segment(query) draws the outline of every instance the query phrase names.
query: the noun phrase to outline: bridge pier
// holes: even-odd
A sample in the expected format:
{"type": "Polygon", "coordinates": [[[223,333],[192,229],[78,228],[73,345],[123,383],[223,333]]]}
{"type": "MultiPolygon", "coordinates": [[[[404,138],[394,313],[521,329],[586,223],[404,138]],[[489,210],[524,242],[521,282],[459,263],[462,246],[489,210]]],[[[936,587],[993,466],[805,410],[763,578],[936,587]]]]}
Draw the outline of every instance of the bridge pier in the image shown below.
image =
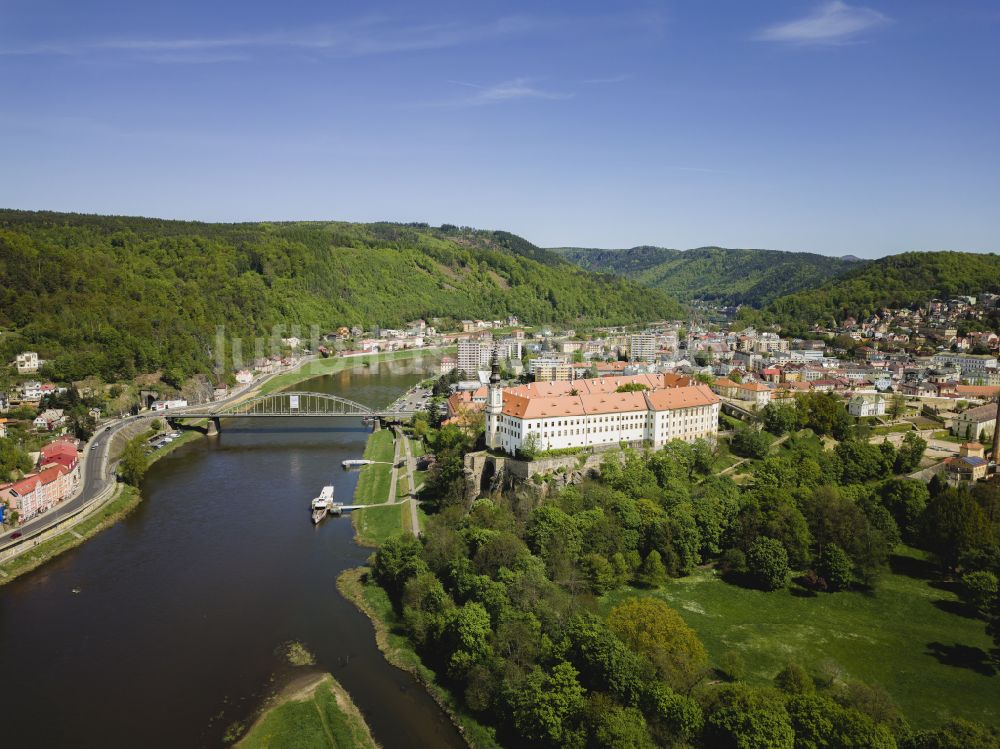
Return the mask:
{"type": "Polygon", "coordinates": [[[372,422],[373,420],[373,427],[372,431],[375,432],[380,431],[382,427],[382,419],[378,416],[374,416],[372,422]]]}
{"type": "Polygon", "coordinates": [[[221,420],[217,417],[208,419],[206,431],[206,436],[218,436],[221,430],[221,420]]]}

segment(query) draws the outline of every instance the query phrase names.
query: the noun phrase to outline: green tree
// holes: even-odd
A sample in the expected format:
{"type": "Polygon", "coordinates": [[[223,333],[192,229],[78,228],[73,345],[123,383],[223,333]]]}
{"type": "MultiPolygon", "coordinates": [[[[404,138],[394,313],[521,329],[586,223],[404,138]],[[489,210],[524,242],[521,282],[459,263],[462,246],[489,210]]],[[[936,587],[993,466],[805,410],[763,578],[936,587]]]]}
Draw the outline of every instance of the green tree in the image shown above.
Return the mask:
{"type": "Polygon", "coordinates": [[[583,742],[577,728],[585,703],[585,692],[579,681],[576,669],[569,662],[558,662],[547,674],[536,666],[524,680],[508,691],[508,696],[513,722],[521,738],[536,745],[553,747],[578,746],[583,742]]]}
{"type": "Polygon", "coordinates": [[[987,570],[975,570],[962,575],[962,597],[969,606],[981,614],[987,614],[991,604],[995,601],[1000,590],[997,575],[987,570]]]}
{"type": "Polygon", "coordinates": [[[853,563],[851,559],[843,549],[835,543],[829,543],[823,547],[817,565],[817,572],[826,582],[830,591],[845,590],[850,587],[854,580],[853,563]]]}
{"type": "Polygon", "coordinates": [[[895,478],[889,480],[882,484],[879,490],[883,504],[893,517],[902,533],[904,539],[911,541],[915,539],[920,531],[920,519],[925,509],[930,496],[926,485],[923,481],[895,478]]]}
{"type": "Polygon", "coordinates": [[[780,695],[774,691],[754,688],[737,683],[722,687],[711,696],[706,711],[703,739],[706,746],[710,746],[714,749],[793,749],[795,737],[789,716],[780,695]]]}
{"type": "Polygon", "coordinates": [[[592,745],[604,749],[653,749],[654,745],[650,737],[645,718],[637,708],[618,706],[605,695],[592,695],[587,709],[592,745]]]}
{"type": "Polygon", "coordinates": [[[675,611],[659,598],[643,597],[629,599],[611,610],[608,621],[609,627],[632,651],[648,659],[654,666],[659,677],[673,688],[687,692],[701,679],[707,666],[708,657],[706,650],[696,634],[675,611]]]}
{"type": "Polygon", "coordinates": [[[815,685],[813,679],[803,667],[796,663],[789,663],[774,677],[775,686],[783,692],[790,695],[807,695],[815,692],[815,685]]]}
{"type": "Polygon", "coordinates": [[[786,580],[789,573],[788,554],[779,540],[762,536],[753,541],[746,552],[748,571],[757,585],[765,590],[776,590],[785,586],[786,580]]]}
{"type": "Polygon", "coordinates": [[[637,580],[643,585],[650,588],[655,588],[663,585],[666,580],[666,570],[661,559],[660,553],[654,549],[650,551],[642,563],[637,575],[637,580]]]}
{"type": "Polygon", "coordinates": [[[679,694],[662,683],[654,683],[648,689],[643,698],[643,706],[653,735],[661,745],[673,745],[673,743],[690,742],[701,733],[704,723],[703,715],[699,703],[690,697],[679,694]]]}
{"type": "Polygon", "coordinates": [[[799,417],[798,408],[793,405],[781,405],[774,403],[769,403],[763,410],[761,414],[765,430],[777,436],[794,431],[798,426],[799,417]]]}
{"type": "Polygon", "coordinates": [[[148,468],[148,461],[145,441],[141,435],[127,441],[118,465],[118,472],[123,481],[132,486],[138,487],[148,468]]]}
{"type": "Polygon", "coordinates": [[[756,429],[746,428],[739,428],[731,438],[731,450],[738,455],[749,458],[762,459],[766,457],[770,448],[770,442],[762,432],[756,429]]]}
{"type": "Polygon", "coordinates": [[[939,728],[917,732],[901,744],[901,749],[997,749],[998,741],[995,735],[987,728],[979,724],[959,718],[953,718],[939,728]]]}
{"type": "Polygon", "coordinates": [[[956,567],[962,558],[993,543],[993,533],[987,518],[980,507],[967,492],[949,487],[930,500],[922,517],[923,532],[922,536],[925,547],[936,554],[943,564],[950,568],[956,567]]]}

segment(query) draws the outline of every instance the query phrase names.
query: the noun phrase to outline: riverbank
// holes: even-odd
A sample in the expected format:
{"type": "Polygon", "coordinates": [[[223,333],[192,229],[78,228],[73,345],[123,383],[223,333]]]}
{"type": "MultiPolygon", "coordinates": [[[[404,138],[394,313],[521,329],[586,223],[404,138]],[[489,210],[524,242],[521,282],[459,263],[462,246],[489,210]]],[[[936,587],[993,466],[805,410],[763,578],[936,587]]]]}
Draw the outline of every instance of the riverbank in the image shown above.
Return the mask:
{"type": "Polygon", "coordinates": [[[37,545],[0,565],[0,585],[8,583],[20,576],[38,568],[62,553],[80,545],[85,541],[127,516],[142,500],[140,492],[136,488],[121,484],[117,489],[114,495],[89,517],[62,533],[37,545]]]}
{"type": "Polygon", "coordinates": [[[342,595],[368,617],[373,626],[377,645],[388,663],[413,675],[448,716],[471,749],[502,749],[496,740],[494,730],[481,724],[459,707],[450,693],[437,682],[436,673],[425,666],[406,638],[393,632],[399,625],[398,618],[385,592],[368,577],[369,569],[364,567],[344,571],[337,579],[337,588],[342,595]]]}
{"type": "Polygon", "coordinates": [[[437,359],[444,355],[455,351],[457,347],[408,349],[386,353],[344,357],[340,356],[310,360],[301,367],[290,372],[278,375],[265,382],[253,395],[261,395],[287,388],[304,381],[317,377],[356,367],[368,367],[381,363],[425,357],[437,359]]]}
{"type": "Polygon", "coordinates": [[[237,749],[276,749],[288,747],[306,747],[318,749],[378,749],[365,720],[347,692],[333,676],[327,673],[308,673],[292,681],[275,697],[242,739],[233,746],[237,749]]]}
{"type": "MultiPolygon", "coordinates": [[[[397,458],[397,448],[394,432],[388,428],[373,432],[368,439],[363,457],[377,462],[362,466],[354,494],[352,504],[379,505],[388,502],[396,502],[396,496],[390,496],[395,462],[397,458]]],[[[403,532],[404,503],[391,504],[351,512],[356,542],[361,546],[376,547],[385,539],[403,532]]]]}

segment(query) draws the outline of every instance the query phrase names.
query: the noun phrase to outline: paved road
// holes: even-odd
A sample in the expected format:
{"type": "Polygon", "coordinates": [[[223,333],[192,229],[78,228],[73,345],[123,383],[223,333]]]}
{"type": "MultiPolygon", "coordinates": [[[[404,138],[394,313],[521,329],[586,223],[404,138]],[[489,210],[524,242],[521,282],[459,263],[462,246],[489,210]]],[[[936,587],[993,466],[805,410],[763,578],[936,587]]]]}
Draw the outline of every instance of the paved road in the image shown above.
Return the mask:
{"type": "Polygon", "coordinates": [[[409,501],[409,510],[411,514],[411,530],[415,536],[419,536],[420,530],[418,507],[418,501],[416,497],[416,489],[414,481],[414,470],[416,461],[411,454],[409,438],[404,435],[403,438],[406,470],[410,488],[409,501]]]}

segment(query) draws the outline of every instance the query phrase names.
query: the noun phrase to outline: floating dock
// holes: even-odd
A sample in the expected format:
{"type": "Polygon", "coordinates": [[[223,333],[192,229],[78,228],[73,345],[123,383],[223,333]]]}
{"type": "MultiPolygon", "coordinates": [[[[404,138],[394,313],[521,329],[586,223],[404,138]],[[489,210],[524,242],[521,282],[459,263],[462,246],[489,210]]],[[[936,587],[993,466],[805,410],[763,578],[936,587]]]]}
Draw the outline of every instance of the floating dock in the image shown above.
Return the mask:
{"type": "Polygon", "coordinates": [[[366,459],[349,459],[342,461],[342,467],[346,470],[351,468],[360,467],[366,465],[372,464],[374,461],[366,459]]]}

